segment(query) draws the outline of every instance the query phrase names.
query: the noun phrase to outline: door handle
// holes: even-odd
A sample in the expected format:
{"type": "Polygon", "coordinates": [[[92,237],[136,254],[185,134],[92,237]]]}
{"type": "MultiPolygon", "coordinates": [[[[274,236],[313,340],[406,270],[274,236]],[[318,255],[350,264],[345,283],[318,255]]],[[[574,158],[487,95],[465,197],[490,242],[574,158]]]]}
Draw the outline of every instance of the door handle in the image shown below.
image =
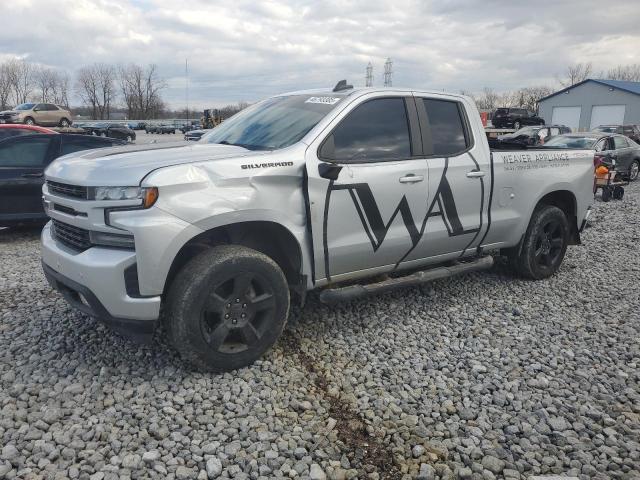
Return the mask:
{"type": "Polygon", "coordinates": [[[24,178],[39,178],[43,177],[43,173],[26,173],[21,175],[24,178]]]}
{"type": "Polygon", "coordinates": [[[469,172],[465,175],[469,178],[481,178],[485,176],[485,171],[473,170],[469,172]]]}
{"type": "Polygon", "coordinates": [[[424,177],[421,175],[409,174],[407,175],[399,178],[399,182],[402,183],[415,183],[420,182],[424,180],[424,177]]]}

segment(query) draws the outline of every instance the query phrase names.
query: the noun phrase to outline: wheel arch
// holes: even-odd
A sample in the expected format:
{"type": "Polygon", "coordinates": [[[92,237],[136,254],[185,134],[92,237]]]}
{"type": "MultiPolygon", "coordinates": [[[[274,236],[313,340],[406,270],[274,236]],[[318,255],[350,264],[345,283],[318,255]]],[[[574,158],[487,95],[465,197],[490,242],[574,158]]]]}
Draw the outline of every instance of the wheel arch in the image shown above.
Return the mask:
{"type": "Polygon", "coordinates": [[[282,270],[290,287],[295,291],[302,294],[305,290],[306,280],[303,274],[303,259],[301,246],[296,238],[290,230],[279,223],[271,221],[245,221],[220,226],[207,230],[193,237],[182,246],[172,262],[165,280],[164,293],[166,293],[176,275],[189,260],[203,251],[218,245],[241,245],[258,251],[272,258],[282,270]]]}
{"type": "Polygon", "coordinates": [[[562,210],[565,214],[569,223],[571,235],[569,241],[569,245],[575,245],[580,244],[580,240],[577,216],[577,199],[573,192],[566,190],[557,190],[547,193],[539,199],[533,211],[534,211],[542,205],[547,205],[554,206],[562,210]]]}

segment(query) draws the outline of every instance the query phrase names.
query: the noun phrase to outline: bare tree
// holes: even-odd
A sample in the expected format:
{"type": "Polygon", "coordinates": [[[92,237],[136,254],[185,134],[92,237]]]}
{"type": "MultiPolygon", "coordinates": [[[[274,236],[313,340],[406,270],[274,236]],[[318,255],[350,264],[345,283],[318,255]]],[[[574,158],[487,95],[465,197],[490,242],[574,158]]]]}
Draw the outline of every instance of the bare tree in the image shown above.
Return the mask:
{"type": "Polygon", "coordinates": [[[3,110],[9,108],[9,99],[11,92],[11,84],[9,79],[8,68],[6,63],[2,63],[0,66],[0,109],[3,110]]]}
{"type": "Polygon", "coordinates": [[[515,105],[518,106],[524,107],[530,110],[537,111],[539,100],[553,93],[553,89],[551,87],[543,86],[535,86],[529,87],[522,88],[514,92],[515,105]]]}
{"type": "Polygon", "coordinates": [[[98,119],[108,119],[112,103],[115,99],[116,90],[115,85],[115,70],[113,66],[106,64],[94,64],[80,68],[77,75],[76,89],[78,94],[82,99],[85,104],[91,108],[93,118],[98,119]]]}
{"type": "Polygon", "coordinates": [[[476,101],[478,108],[483,109],[492,110],[500,106],[502,106],[499,101],[501,97],[491,88],[485,87],[480,97],[476,101]]]}
{"type": "Polygon", "coordinates": [[[585,80],[592,74],[592,62],[586,63],[579,63],[572,65],[568,66],[565,72],[563,77],[558,78],[559,83],[564,87],[569,87],[585,80]]]}
{"type": "Polygon", "coordinates": [[[57,72],[55,87],[53,93],[53,103],[67,107],[69,106],[69,99],[70,79],[69,74],[65,71],[57,72]]]}
{"type": "Polygon", "coordinates": [[[618,80],[627,81],[640,82],[640,64],[633,64],[629,65],[619,65],[616,67],[607,71],[606,73],[601,73],[600,77],[612,80],[618,80]]]}
{"type": "Polygon", "coordinates": [[[51,68],[39,66],[34,69],[34,78],[36,86],[39,90],[38,98],[43,103],[49,103],[53,102],[54,90],[55,92],[57,77],[57,72],[51,68]]]}
{"type": "Polygon", "coordinates": [[[14,100],[16,105],[27,102],[33,90],[34,86],[33,72],[34,68],[32,64],[20,59],[11,59],[6,62],[7,74],[14,100]]]}
{"type": "Polygon", "coordinates": [[[164,105],[160,96],[160,92],[166,85],[164,81],[160,78],[157,72],[157,66],[152,64],[145,67],[134,64],[119,67],[119,84],[122,95],[126,105],[128,118],[134,118],[145,119],[154,118],[164,109],[164,105]]]}

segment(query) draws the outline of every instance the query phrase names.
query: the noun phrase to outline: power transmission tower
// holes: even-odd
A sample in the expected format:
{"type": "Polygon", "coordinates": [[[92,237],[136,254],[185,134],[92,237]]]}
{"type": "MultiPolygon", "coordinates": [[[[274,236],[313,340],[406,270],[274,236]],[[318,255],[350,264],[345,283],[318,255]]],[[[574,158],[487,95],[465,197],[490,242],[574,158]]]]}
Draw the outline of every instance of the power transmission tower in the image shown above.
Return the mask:
{"type": "Polygon", "coordinates": [[[387,58],[387,59],[384,65],[384,86],[387,87],[391,87],[392,85],[392,62],[390,58],[387,58]]]}
{"type": "Polygon", "coordinates": [[[372,62],[369,62],[366,68],[366,75],[365,86],[368,87],[372,87],[373,85],[373,67],[371,63],[372,62]]]}

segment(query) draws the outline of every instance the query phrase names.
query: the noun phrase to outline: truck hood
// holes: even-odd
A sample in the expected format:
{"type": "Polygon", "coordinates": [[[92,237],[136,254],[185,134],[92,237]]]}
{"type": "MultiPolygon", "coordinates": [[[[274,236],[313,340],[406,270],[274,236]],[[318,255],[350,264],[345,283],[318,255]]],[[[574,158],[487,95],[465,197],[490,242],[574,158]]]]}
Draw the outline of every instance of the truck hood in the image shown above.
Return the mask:
{"type": "Polygon", "coordinates": [[[253,156],[270,153],[266,151],[252,151],[237,146],[214,144],[189,144],[188,143],[165,143],[103,148],[78,152],[58,158],[45,171],[46,179],[59,182],[85,186],[131,186],[138,185],[144,177],[154,170],[168,166],[237,157],[253,156]]]}

